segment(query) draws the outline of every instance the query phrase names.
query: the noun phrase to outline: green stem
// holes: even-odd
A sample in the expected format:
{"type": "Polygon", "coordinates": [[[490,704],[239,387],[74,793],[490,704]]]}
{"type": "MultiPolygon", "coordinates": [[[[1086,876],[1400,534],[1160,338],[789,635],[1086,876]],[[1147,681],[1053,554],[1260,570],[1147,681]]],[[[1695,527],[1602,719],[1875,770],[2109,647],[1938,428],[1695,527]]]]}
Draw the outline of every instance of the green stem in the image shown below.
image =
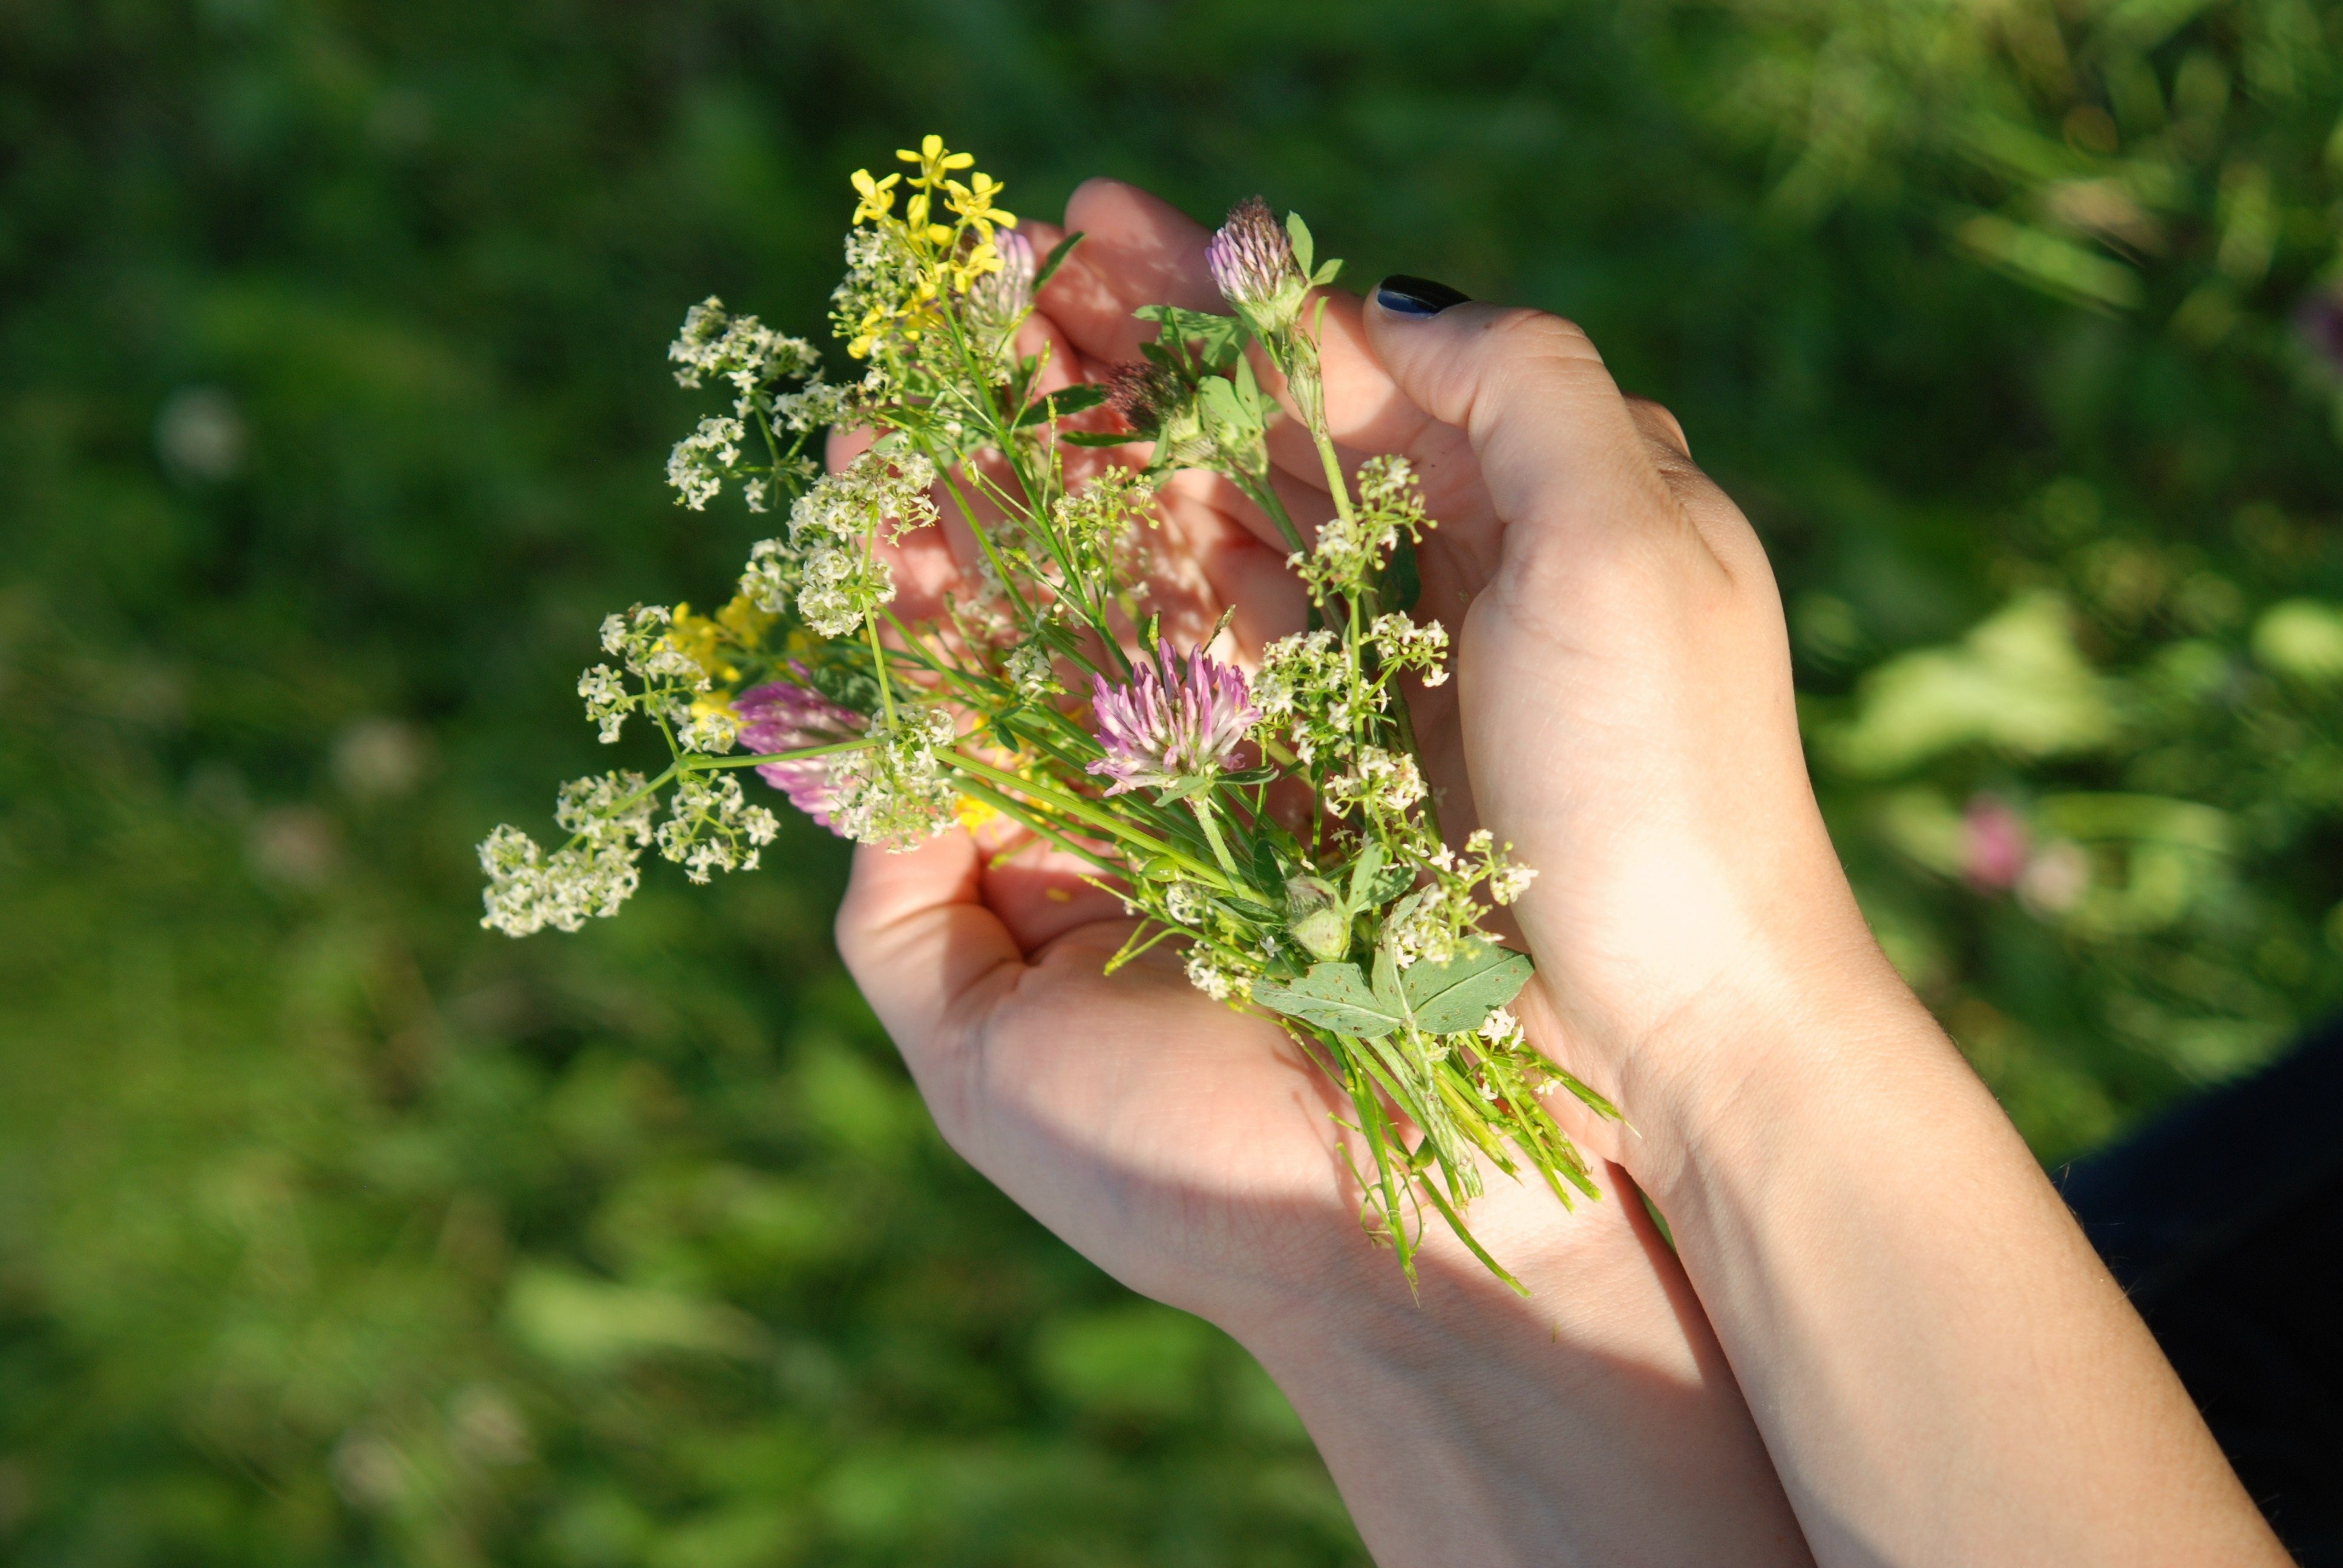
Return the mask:
{"type": "Polygon", "coordinates": [[[1232,881],[1242,884],[1245,880],[1228,849],[1217,822],[1217,814],[1210,799],[1202,796],[1191,797],[1189,803],[1202,828],[1217,860],[1232,881]]]}

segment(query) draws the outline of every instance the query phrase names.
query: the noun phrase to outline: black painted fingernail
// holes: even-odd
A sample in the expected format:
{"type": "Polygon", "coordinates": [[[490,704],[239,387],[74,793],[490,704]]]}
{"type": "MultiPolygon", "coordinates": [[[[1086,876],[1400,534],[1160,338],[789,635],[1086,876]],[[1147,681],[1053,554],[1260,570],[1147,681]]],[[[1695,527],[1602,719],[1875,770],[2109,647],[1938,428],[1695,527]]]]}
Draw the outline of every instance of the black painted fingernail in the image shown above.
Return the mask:
{"type": "Polygon", "coordinates": [[[1447,285],[1425,278],[1408,275],[1392,275],[1383,278],[1376,286],[1375,297],[1381,307],[1403,317],[1420,318],[1431,317],[1453,306],[1467,302],[1470,297],[1447,285]]]}

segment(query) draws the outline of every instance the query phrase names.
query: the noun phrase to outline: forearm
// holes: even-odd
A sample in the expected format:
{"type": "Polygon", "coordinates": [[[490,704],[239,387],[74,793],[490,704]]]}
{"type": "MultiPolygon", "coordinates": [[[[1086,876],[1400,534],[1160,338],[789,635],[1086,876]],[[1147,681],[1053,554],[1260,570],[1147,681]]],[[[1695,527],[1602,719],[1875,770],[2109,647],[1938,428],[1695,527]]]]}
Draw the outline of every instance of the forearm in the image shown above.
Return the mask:
{"type": "Polygon", "coordinates": [[[1386,1256],[1365,1256],[1358,1271],[1239,1331],[1305,1421],[1381,1568],[1525,1564],[1800,1564],[1810,1561],[1737,1389],[1684,1278],[1619,1171],[1611,1171],[1604,1201],[1564,1215],[1557,1205],[1507,1202],[1489,1239],[1534,1292],[1523,1301],[1460,1251],[1426,1248],[1419,1299],[1412,1299],[1386,1256]]]}
{"type": "Polygon", "coordinates": [[[2286,1561],[2160,1352],[1998,1107],[1921,1008],[1900,986],[1872,985],[1799,1020],[1775,1013],[1775,1039],[1745,1040],[1752,1066],[1726,1095],[1687,1095],[1692,1108],[1648,1142],[1653,1188],[1821,1563],[2257,1563],[2286,1561]]]}

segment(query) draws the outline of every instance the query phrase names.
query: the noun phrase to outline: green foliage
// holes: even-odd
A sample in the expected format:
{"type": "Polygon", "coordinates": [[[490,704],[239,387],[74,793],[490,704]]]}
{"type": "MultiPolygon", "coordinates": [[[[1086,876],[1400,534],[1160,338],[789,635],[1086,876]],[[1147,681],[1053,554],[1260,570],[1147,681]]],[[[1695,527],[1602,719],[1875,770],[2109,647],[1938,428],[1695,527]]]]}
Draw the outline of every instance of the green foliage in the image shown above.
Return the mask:
{"type": "Polygon", "coordinates": [[[0,1553],[18,1563],[1312,1563],[1360,1558],[1292,1416],[1232,1345],[1123,1294],[1013,1211],[937,1144],[898,1066],[828,956],[839,848],[794,823],[757,875],[690,896],[660,867],[625,920],[518,944],[479,931],[472,845],[493,821],[543,814],[537,781],[609,765],[568,694],[602,613],[636,598],[720,599],[759,526],[729,505],[679,511],[659,481],[664,447],[698,406],[657,377],[683,307],[713,292],[817,337],[848,171],[929,125],[982,152],[1018,211],[1046,213],[1091,172],[1142,179],[1205,216],[1253,190],[1318,217],[1320,249],[1572,313],[1631,389],[1664,398],[1766,536],[1785,587],[1825,804],[1879,933],[2049,1159],[2083,1148],[2191,1084],[2246,1068],[2343,993],[2343,696],[2334,368],[2296,317],[2335,267],[2338,7],[2320,0],[2165,5],[1524,4],[1468,12],[1369,0],[1075,7],[1036,0],[686,0],[672,5],[131,0],[13,7],[0,27],[0,1553]]]}

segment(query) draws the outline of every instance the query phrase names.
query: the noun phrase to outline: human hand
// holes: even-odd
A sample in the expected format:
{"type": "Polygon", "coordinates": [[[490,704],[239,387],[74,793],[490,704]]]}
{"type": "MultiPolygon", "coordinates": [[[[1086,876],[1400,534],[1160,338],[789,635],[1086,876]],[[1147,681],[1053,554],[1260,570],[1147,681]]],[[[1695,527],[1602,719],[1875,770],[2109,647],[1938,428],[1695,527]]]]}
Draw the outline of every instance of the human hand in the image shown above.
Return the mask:
{"type": "MultiPolygon", "coordinates": [[[[1039,847],[956,833],[904,855],[861,849],[839,928],[840,948],[953,1146],[1042,1221],[1129,1285],[1221,1323],[1261,1356],[1307,1420],[1383,1562],[1575,1560],[1800,1562],[1804,1551],[1732,1381],[1683,1279],[1615,1171],[1604,1173],[1615,1199],[1567,1215],[1544,1189],[1495,1181],[1471,1216],[1478,1233],[1536,1293],[1519,1303],[1449,1239],[1435,1232],[1420,1256],[1421,1306],[1363,1234],[1334,1091],[1279,1029],[1203,998],[1161,950],[1107,978],[1101,969],[1130,930],[1118,904],[1039,847]]],[[[1078,194],[1068,221],[1090,235],[1045,297],[1032,331],[1067,379],[1136,356],[1141,303],[1215,307],[1198,226],[1130,188],[1099,181],[1078,194]]],[[[1240,502],[1210,480],[1187,476],[1169,487],[1156,593],[1177,638],[1194,640],[1229,607],[1242,652],[1302,625],[1301,593],[1240,502]]],[[[918,542],[899,568],[909,609],[935,600],[973,558],[966,537],[918,542]]]]}

